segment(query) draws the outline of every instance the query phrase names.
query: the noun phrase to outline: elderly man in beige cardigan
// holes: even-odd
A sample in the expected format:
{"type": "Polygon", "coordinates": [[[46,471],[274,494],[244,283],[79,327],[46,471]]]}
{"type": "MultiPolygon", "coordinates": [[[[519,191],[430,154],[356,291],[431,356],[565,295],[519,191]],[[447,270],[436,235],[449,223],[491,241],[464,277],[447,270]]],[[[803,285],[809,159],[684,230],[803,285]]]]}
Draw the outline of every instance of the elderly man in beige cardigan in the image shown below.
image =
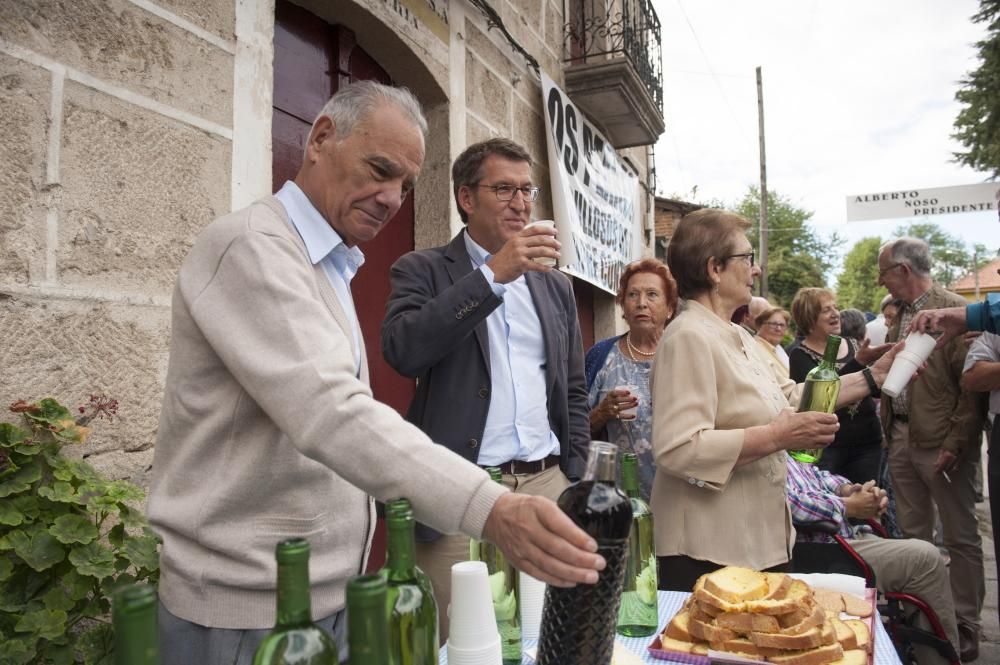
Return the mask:
{"type": "Polygon", "coordinates": [[[559,587],[594,582],[604,565],[594,542],[547,498],[509,493],[481,469],[432,441],[371,396],[364,349],[348,285],[363,258],[357,245],[375,237],[415,185],[424,157],[425,122],[418,102],[406,91],[363,81],[342,88],[325,106],[310,131],[300,172],[275,195],[213,222],[200,234],[181,268],[173,298],[170,358],[155,455],[148,516],[162,539],[160,595],[161,655],[164,663],[251,663],[255,647],[275,621],[275,543],[289,537],[306,537],[312,545],[311,577],[313,615],[335,636],[344,656],[345,582],[365,569],[374,522],[372,497],[383,500],[404,496],[412,501],[417,519],[447,533],[459,532],[496,543],[518,568],[559,587]]]}

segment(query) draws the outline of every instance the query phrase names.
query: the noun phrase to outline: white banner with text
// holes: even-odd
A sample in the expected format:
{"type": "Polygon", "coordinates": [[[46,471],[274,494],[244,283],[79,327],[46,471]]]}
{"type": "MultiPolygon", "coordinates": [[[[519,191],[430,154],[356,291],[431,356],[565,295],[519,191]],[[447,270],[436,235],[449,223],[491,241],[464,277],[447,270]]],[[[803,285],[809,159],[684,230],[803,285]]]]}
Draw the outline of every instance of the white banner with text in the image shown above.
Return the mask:
{"type": "Polygon", "coordinates": [[[988,211],[997,211],[1000,203],[1000,182],[968,185],[915,189],[848,196],[846,200],[847,222],[902,218],[932,215],[988,211]]]}
{"type": "Polygon", "coordinates": [[[542,86],[553,213],[561,246],[561,269],[612,294],[617,292],[619,280],[625,266],[640,255],[640,189],[638,177],[620,157],[602,134],[592,125],[548,76],[542,73],[542,86]]]}

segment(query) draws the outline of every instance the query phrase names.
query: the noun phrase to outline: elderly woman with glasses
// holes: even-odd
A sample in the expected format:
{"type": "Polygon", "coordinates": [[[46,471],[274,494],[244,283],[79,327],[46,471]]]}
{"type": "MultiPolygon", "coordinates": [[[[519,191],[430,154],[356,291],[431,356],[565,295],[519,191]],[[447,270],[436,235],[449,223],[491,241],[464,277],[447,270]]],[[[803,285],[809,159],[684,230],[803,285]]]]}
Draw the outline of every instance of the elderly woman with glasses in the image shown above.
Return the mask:
{"type": "Polygon", "coordinates": [[[652,406],[649,387],[649,372],[656,349],[664,329],[673,316],[677,305],[677,287],[665,265],[658,260],[650,258],[630,263],[622,274],[616,300],[622,309],[622,316],[628,326],[627,333],[597,342],[587,353],[585,366],[589,396],[591,436],[595,439],[616,442],[624,449],[632,449],[639,457],[640,491],[645,500],[649,501],[655,469],[652,453],[652,406]]]}
{"type": "Polygon", "coordinates": [[[769,363],[779,378],[786,381],[789,377],[789,356],[781,345],[783,339],[787,331],[790,318],[788,312],[781,308],[773,307],[762,311],[755,319],[757,334],[755,339],[764,350],[769,363]]]}
{"type": "MultiPolygon", "coordinates": [[[[654,454],[657,466],[651,504],[655,517],[660,589],[690,591],[698,576],[730,564],[761,570],[788,570],[795,535],[785,494],[786,449],[823,447],[833,441],[839,423],[833,414],[793,411],[803,390],[791,380],[779,380],[768,363],[764,350],[746,331],[729,321],[734,310],[750,301],[755,277],[760,274],[746,232],[751,223],[737,214],[717,209],[702,209],[686,215],[676,227],[668,249],[668,264],[682,300],[677,317],[668,325],[656,353],[652,373],[654,454]]],[[[844,404],[861,399],[885,378],[894,353],[888,353],[865,376],[860,372],[844,377],[840,400],[844,404]]]]}
{"type": "MultiPolygon", "coordinates": [[[[847,404],[836,411],[840,426],[832,444],[824,450],[818,465],[834,474],[844,476],[856,483],[864,483],[870,480],[878,481],[881,450],[882,433],[875,402],[870,395],[847,404]]],[[[803,340],[790,354],[790,377],[796,381],[804,381],[807,373],[822,361],[828,335],[842,335],[842,320],[833,294],[825,288],[802,288],[796,294],[791,305],[792,315],[799,330],[804,336],[803,340]]],[[[890,348],[892,344],[870,347],[867,340],[860,343],[853,338],[842,336],[836,364],[841,375],[859,371],[877,359],[890,348]]]]}

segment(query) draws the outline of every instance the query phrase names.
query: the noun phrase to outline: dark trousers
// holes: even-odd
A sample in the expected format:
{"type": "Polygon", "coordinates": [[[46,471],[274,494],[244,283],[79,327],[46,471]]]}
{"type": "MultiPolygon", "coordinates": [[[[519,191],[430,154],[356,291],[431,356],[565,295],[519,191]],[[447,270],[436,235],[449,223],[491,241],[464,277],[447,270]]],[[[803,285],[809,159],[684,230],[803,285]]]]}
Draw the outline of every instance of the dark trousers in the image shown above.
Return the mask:
{"type": "MultiPolygon", "coordinates": [[[[998,579],[1000,579],[1000,421],[1000,414],[995,419],[991,430],[988,447],[987,478],[991,518],[992,535],[994,546],[995,558],[998,571],[998,579]]],[[[997,586],[1000,588],[1000,581],[997,586]]]]}
{"type": "MultiPolygon", "coordinates": [[[[657,557],[658,569],[658,589],[668,591],[690,592],[698,578],[705,574],[713,572],[723,567],[723,565],[682,555],[657,557]]],[[[791,563],[788,563],[766,569],[766,572],[792,572],[791,563]]]]}
{"type": "Polygon", "coordinates": [[[829,447],[824,450],[817,466],[834,474],[844,476],[854,483],[863,484],[870,480],[878,481],[882,450],[881,441],[859,445],[829,447]]]}

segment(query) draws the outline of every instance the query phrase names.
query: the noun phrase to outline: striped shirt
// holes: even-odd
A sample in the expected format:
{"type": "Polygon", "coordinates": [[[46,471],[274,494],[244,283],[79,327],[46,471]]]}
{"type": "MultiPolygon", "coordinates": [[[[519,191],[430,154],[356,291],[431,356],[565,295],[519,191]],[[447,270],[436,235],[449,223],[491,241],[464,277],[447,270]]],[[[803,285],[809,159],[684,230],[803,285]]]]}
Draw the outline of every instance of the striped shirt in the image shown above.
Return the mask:
{"type": "MultiPolygon", "coordinates": [[[[808,527],[811,523],[823,521],[831,522],[837,525],[841,536],[851,539],[856,538],[859,533],[870,532],[870,528],[865,525],[856,527],[847,520],[845,501],[837,494],[840,487],[851,484],[851,480],[821,469],[811,464],[800,463],[788,456],[787,461],[786,492],[794,526],[808,527]]],[[[833,538],[829,534],[821,533],[797,531],[796,540],[802,542],[832,542],[833,538]]]]}

